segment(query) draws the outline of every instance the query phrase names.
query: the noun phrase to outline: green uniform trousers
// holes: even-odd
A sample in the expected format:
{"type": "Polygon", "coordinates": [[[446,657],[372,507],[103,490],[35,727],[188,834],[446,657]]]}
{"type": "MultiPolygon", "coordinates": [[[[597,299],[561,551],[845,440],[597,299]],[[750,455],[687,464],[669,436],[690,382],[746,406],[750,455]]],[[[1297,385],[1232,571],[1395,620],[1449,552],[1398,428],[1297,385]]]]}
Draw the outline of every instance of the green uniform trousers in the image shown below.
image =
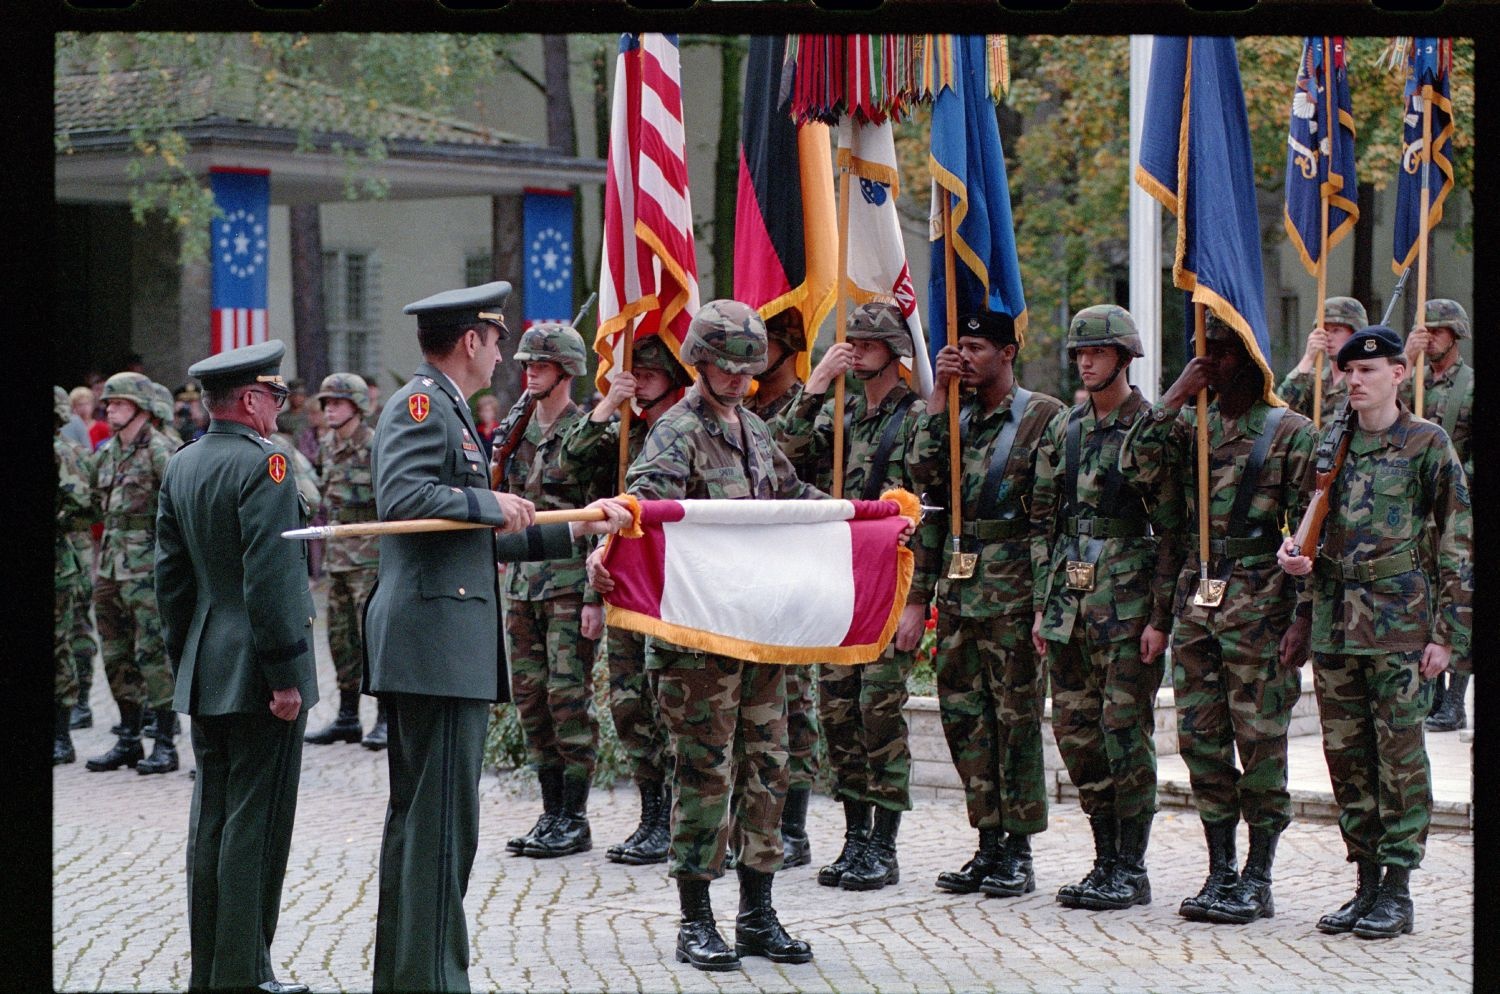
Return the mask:
{"type": "Polygon", "coordinates": [[[120,580],[102,577],[97,580],[94,591],[94,605],[105,671],[115,700],[152,709],[169,708],[173,704],[174,679],[166,653],[152,575],[120,580]]]}
{"type": "Polygon", "coordinates": [[[666,780],[669,742],[668,732],[660,714],[657,691],[657,673],[645,670],[645,636],[637,632],[611,627],[606,630],[606,648],[609,679],[609,702],[611,714],[620,744],[630,761],[633,779],[638,785],[666,780]]]}
{"type": "Polygon", "coordinates": [[[914,664],[913,653],[898,651],[892,642],[877,661],[857,666],[821,664],[818,691],[819,717],[826,740],[828,759],[834,775],[836,796],[844,800],[867,801],[891,810],[911,810],[910,789],[911,754],[904,708],[909,696],[906,682],[914,664]]]}
{"type": "Polygon", "coordinates": [[[190,811],[186,855],[191,960],[190,989],[233,988],[248,989],[275,978],[270,953],[278,916],[296,808],[306,711],[289,723],[264,713],[192,716],[190,726],[197,771],[190,811]]]}
{"type": "Polygon", "coordinates": [[[561,768],[568,779],[591,780],[597,760],[598,723],[594,712],[593,667],[597,641],[581,637],[582,593],[567,593],[538,600],[504,598],[504,640],[511,671],[511,694],[523,732],[529,765],[538,770],[561,768]]]}
{"type": "Polygon", "coordinates": [[[787,709],[787,764],[789,787],[809,788],[815,783],[818,767],[816,749],[819,736],[818,708],[815,699],[817,680],[812,665],[789,665],[784,667],[787,709]]]}
{"type": "Polygon", "coordinates": [[[355,692],[360,690],[363,668],[362,613],[377,577],[377,569],[364,569],[333,571],[329,573],[327,626],[329,645],[334,664],[338,690],[342,692],[355,692]]]}

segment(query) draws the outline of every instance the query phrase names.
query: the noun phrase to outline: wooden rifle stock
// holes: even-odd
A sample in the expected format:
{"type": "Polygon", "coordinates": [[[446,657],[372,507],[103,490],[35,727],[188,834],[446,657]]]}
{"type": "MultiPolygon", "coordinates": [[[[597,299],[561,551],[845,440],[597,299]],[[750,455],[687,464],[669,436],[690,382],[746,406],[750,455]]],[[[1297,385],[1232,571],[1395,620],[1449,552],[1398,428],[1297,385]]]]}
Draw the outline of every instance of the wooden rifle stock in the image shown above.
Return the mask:
{"type": "Polygon", "coordinates": [[[497,491],[502,489],[506,464],[522,440],[533,416],[538,402],[536,398],[528,395],[524,409],[512,426],[505,439],[494,447],[491,458],[490,471],[491,489],[497,491]]]}
{"type": "Polygon", "coordinates": [[[1350,428],[1351,410],[1347,401],[1334,420],[1324,445],[1320,445],[1317,460],[1315,487],[1308,506],[1292,538],[1292,555],[1314,555],[1320,543],[1323,526],[1330,509],[1330,491],[1347,455],[1352,435],[1350,428]]]}

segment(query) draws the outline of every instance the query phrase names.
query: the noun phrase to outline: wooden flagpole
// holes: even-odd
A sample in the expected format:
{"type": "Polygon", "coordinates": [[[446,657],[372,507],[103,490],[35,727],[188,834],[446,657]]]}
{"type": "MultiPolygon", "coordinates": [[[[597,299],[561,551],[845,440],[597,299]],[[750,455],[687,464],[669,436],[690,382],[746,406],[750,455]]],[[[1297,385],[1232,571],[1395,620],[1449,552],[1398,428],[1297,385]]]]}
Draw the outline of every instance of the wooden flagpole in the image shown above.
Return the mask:
{"type": "MultiPolygon", "coordinates": [[[[1320,228],[1319,259],[1317,269],[1317,293],[1316,312],[1319,326],[1324,327],[1324,310],[1326,299],[1327,276],[1329,195],[1326,181],[1320,180],[1319,187],[1320,211],[1320,228]]],[[[1338,125],[1332,100],[1331,70],[1332,50],[1329,37],[1323,36],[1325,123],[1330,143],[1327,169],[1331,164],[1331,157],[1338,125]]],[[[1320,351],[1315,355],[1313,413],[1314,428],[1321,428],[1321,412],[1323,391],[1324,351],[1320,351]]]]}
{"type": "MultiPolygon", "coordinates": [[[[962,505],[961,482],[962,473],[959,422],[959,384],[957,376],[949,379],[947,402],[950,468],[950,530],[955,554],[959,550],[962,522],[962,505]]],[[[944,239],[945,310],[947,336],[950,343],[956,344],[957,332],[957,307],[954,238],[951,211],[951,194],[946,188],[939,186],[938,193],[941,198],[941,219],[944,239]]]]}
{"type": "MultiPolygon", "coordinates": [[[[621,404],[619,421],[617,493],[625,493],[625,479],[630,461],[629,453],[630,430],[633,411],[631,402],[628,398],[621,404]]],[[[632,319],[626,323],[615,350],[616,367],[622,372],[631,372],[632,366],[635,321],[632,319]]]]}
{"type": "MultiPolygon", "coordinates": [[[[848,240],[850,183],[848,162],[841,162],[839,178],[838,225],[838,263],[836,305],[834,316],[835,344],[842,344],[846,339],[845,316],[847,301],[848,240]]],[[[843,497],[844,464],[844,439],[845,375],[839,375],[834,381],[833,460],[832,495],[836,499],[843,497]]],[[[816,329],[810,329],[811,334],[816,334],[816,329]]],[[[852,143],[849,151],[852,158],[852,143]]]]}
{"type": "MultiPolygon", "coordinates": [[[[380,521],[308,527],[281,532],[283,538],[308,540],[345,538],[374,535],[384,535],[450,531],[496,527],[487,523],[434,518],[391,521],[380,521]]],[[[605,512],[596,508],[577,508],[535,512],[535,524],[545,524],[604,520],[605,512]]]]}
{"type": "MultiPolygon", "coordinates": [[[[1196,401],[1197,494],[1200,574],[1199,588],[1194,600],[1197,606],[1216,607],[1222,602],[1225,586],[1224,582],[1210,579],[1208,572],[1210,559],[1209,502],[1209,437],[1207,387],[1198,390],[1196,401]]],[[[1206,356],[1206,304],[1194,302],[1194,332],[1195,356],[1200,357],[1206,356]]]]}
{"type": "MultiPolygon", "coordinates": [[[[1432,86],[1425,86],[1423,90],[1423,147],[1421,197],[1420,201],[1416,311],[1416,323],[1425,325],[1425,307],[1427,300],[1427,265],[1429,226],[1430,171],[1432,158],[1431,112],[1432,102],[1432,86]]],[[[1424,367],[1425,351],[1417,353],[1414,374],[1414,415],[1423,417],[1424,405],[1424,367]]]]}

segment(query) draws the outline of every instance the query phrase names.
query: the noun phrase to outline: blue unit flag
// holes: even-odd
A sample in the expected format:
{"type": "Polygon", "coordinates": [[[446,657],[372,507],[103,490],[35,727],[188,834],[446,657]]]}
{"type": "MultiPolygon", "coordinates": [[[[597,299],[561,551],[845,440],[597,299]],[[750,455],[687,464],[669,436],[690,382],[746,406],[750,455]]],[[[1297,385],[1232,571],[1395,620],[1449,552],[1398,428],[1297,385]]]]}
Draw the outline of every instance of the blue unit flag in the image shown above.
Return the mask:
{"type": "Polygon", "coordinates": [[[572,195],[566,192],[528,190],[523,197],[523,235],[525,247],[524,327],[543,321],[569,322],[573,317],[574,244],[574,204],[572,195]]]}
{"type": "Polygon", "coordinates": [[[1327,251],[1349,234],[1359,216],[1355,167],[1355,132],[1343,37],[1306,37],[1291,105],[1286,168],[1284,223],[1289,238],[1309,274],[1315,275],[1327,251]],[[1322,197],[1328,200],[1327,239],[1323,238],[1322,197]]]}
{"type": "Polygon", "coordinates": [[[1407,78],[1404,92],[1403,147],[1397,186],[1392,270],[1398,275],[1417,259],[1421,233],[1420,212],[1423,187],[1426,183],[1429,208],[1428,229],[1436,226],[1443,216],[1443,205],[1454,182],[1452,158],[1453,112],[1449,91],[1449,77],[1451,73],[1451,40],[1432,37],[1410,38],[1406,61],[1407,78]],[[1428,159],[1424,145],[1424,114],[1430,104],[1431,170],[1423,169],[1428,159]]]}

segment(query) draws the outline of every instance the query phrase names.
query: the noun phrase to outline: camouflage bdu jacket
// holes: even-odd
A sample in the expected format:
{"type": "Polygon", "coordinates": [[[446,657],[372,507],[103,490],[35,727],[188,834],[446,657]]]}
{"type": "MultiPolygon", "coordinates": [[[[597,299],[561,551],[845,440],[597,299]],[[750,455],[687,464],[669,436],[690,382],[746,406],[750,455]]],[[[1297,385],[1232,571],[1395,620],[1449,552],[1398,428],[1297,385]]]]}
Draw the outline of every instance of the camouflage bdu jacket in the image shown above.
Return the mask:
{"type": "Polygon", "coordinates": [[[1310,420],[1291,410],[1284,413],[1269,446],[1245,515],[1245,527],[1241,535],[1230,536],[1230,516],[1248,463],[1273,408],[1258,400],[1238,419],[1225,418],[1215,400],[1208,405],[1209,441],[1209,485],[1210,577],[1229,581],[1219,608],[1195,607],[1192,602],[1199,581],[1196,434],[1196,408],[1185,406],[1174,416],[1159,404],[1135,424],[1119,462],[1124,475],[1154,485],[1161,483],[1180,487],[1184,512],[1181,531],[1174,545],[1174,560],[1179,564],[1174,613],[1179,617],[1190,617],[1210,630],[1230,625],[1239,626],[1254,618],[1290,611],[1297,601],[1297,583],[1281,570],[1275,557],[1285,528],[1295,531],[1307,503],[1316,436],[1310,420]]]}
{"type": "MultiPolygon", "coordinates": [[[[321,509],[328,524],[363,523],[377,520],[371,465],[371,449],[374,432],[367,424],[360,424],[348,438],[341,439],[332,431],[323,432],[319,439],[321,509]]],[[[323,563],[326,571],[339,572],[378,568],[379,536],[362,536],[326,543],[323,563]]]]}
{"type": "Polygon", "coordinates": [[[1148,412],[1148,403],[1135,387],[1120,406],[1096,422],[1090,402],[1058,412],[1046,429],[1037,457],[1030,518],[1042,537],[1032,542],[1033,580],[1044,612],[1041,634],[1050,641],[1069,642],[1078,621],[1104,629],[1116,622],[1141,619],[1163,632],[1170,628],[1177,559],[1170,546],[1183,525],[1182,496],[1175,482],[1146,483],[1127,475],[1115,485],[1116,499],[1107,500],[1107,476],[1119,473],[1119,459],[1128,431],[1148,412]],[[1070,421],[1076,412],[1081,423],[1075,507],[1068,509],[1064,443],[1070,421]],[[1075,595],[1066,589],[1066,562],[1090,558],[1095,562],[1095,589],[1075,595]],[[1123,536],[1108,535],[1109,530],[1126,532],[1123,536]]]}
{"type": "Polygon", "coordinates": [[[99,557],[99,577],[120,580],[152,577],[154,568],[157,496],[173,447],[162,434],[146,424],[132,445],[122,448],[118,435],[106,439],[94,454],[91,481],[95,505],[102,515],[104,525],[99,557]]]}
{"type": "MultiPolygon", "coordinates": [[[[1315,378],[1313,373],[1299,373],[1294,367],[1283,379],[1276,389],[1276,394],[1294,411],[1312,420],[1315,378]]],[[[1323,378],[1321,424],[1327,425],[1348,398],[1348,382],[1346,378],[1335,386],[1331,381],[1335,366],[1331,356],[1325,356],[1323,378]]]]}
{"type": "MultiPolygon", "coordinates": [[[[905,384],[898,381],[873,410],[868,409],[864,392],[851,393],[846,399],[844,444],[844,495],[851,499],[877,499],[884,490],[902,488],[917,494],[919,489],[908,476],[906,462],[922,402],[905,384]],[[887,427],[905,402],[905,410],[890,447],[884,473],[871,487],[869,477],[887,427]]],[[[793,400],[770,425],[782,450],[794,466],[814,469],[817,485],[832,490],[833,413],[835,404],[831,395],[809,394],[800,387],[793,391],[793,400]]],[[[931,575],[915,574],[907,603],[926,606],[932,595],[931,575]]]]}
{"type": "Polygon", "coordinates": [[[1327,654],[1367,655],[1420,650],[1429,642],[1449,646],[1456,655],[1468,654],[1471,630],[1472,526],[1469,491],[1463,467],[1441,427],[1413,416],[1403,406],[1394,425],[1375,435],[1354,428],[1348,454],[1331,491],[1329,512],[1310,590],[1312,601],[1312,650],[1327,654]],[[1436,575],[1431,577],[1420,566],[1418,548],[1429,515],[1437,529],[1436,575]]]}
{"type": "MultiPolygon", "coordinates": [[[[505,491],[531,500],[538,511],[581,508],[613,486],[609,479],[614,463],[608,462],[586,466],[562,464],[561,455],[564,438],[585,415],[576,403],[569,402],[555,422],[545,428],[534,415],[529,422],[504,471],[502,487],[505,491]]],[[[584,551],[566,559],[508,563],[502,592],[511,599],[541,600],[566,594],[583,594],[586,603],[598,603],[598,594],[587,585],[584,551]]],[[[525,394],[510,409],[495,433],[496,453],[525,410],[525,394]]]]}
{"type": "MultiPolygon", "coordinates": [[[[563,465],[570,468],[595,467],[615,467],[618,462],[619,419],[614,419],[600,423],[585,416],[578,419],[564,436],[561,449],[563,465]]],[[[643,450],[649,429],[642,417],[632,413],[627,458],[633,462],[643,450]]]]}
{"type": "MultiPolygon", "coordinates": [[[[960,413],[961,436],[962,550],[979,554],[973,578],[966,580],[948,579],[951,542],[949,513],[933,512],[916,535],[917,578],[935,586],[940,610],[954,610],[962,617],[987,617],[1033,613],[1044,608],[1046,588],[1032,582],[1034,557],[1046,555],[1047,536],[1040,521],[1032,521],[1025,506],[1032,498],[1037,446],[1048,426],[1063,406],[1057,399],[1034,391],[1024,408],[995,499],[996,517],[980,521],[978,505],[993,451],[1007,421],[1015,395],[1014,387],[994,411],[984,415],[977,400],[971,399],[960,413]]],[[[934,415],[922,411],[917,420],[916,433],[907,457],[909,471],[916,487],[926,491],[926,503],[949,507],[949,417],[947,411],[934,415]]]]}
{"type": "MultiPolygon", "coordinates": [[[[54,453],[58,476],[58,484],[55,514],[55,551],[56,557],[55,588],[59,591],[88,586],[91,564],[69,537],[76,523],[88,516],[91,502],[90,486],[85,465],[85,454],[77,445],[58,434],[54,434],[54,453]]],[[[59,630],[58,637],[66,638],[68,625],[59,630]]]]}
{"type": "MultiPolygon", "coordinates": [[[[1424,365],[1424,400],[1422,417],[1441,426],[1448,435],[1471,483],[1473,478],[1473,461],[1471,439],[1471,426],[1474,391],[1473,370],[1461,357],[1437,379],[1430,365],[1424,365]],[[1460,377],[1467,381],[1461,395],[1457,388],[1460,377]],[[1461,376],[1462,370],[1467,370],[1467,374],[1461,376]]],[[[1409,409],[1414,409],[1414,376],[1409,376],[1401,388],[1400,398],[1409,409]]]]}

